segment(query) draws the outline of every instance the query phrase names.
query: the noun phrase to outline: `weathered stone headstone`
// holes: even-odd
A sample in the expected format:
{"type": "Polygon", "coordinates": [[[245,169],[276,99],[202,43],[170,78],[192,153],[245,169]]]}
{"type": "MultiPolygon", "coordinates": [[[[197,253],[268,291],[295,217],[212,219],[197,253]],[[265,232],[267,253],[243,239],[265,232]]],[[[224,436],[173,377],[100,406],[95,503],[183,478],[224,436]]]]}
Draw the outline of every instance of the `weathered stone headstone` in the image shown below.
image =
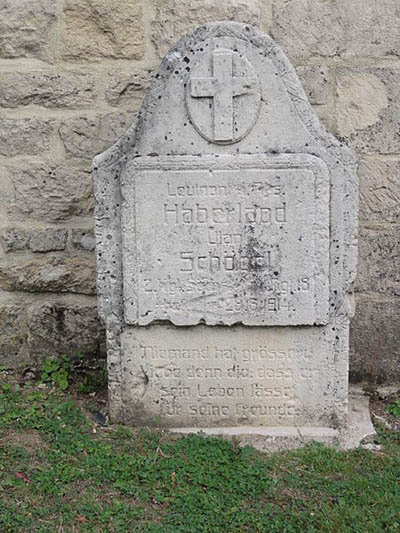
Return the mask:
{"type": "Polygon", "coordinates": [[[252,27],[235,22],[202,26],[184,38],[168,53],[153,81],[137,121],[117,144],[94,160],[99,302],[107,330],[110,406],[112,419],[129,424],[178,428],[217,428],[209,431],[266,434],[278,438],[300,434],[321,440],[333,438],[346,422],[348,403],[348,332],[351,303],[349,295],[356,267],[357,190],[354,155],[325,130],[313,111],[289,61],[273,41],[252,27]]]}

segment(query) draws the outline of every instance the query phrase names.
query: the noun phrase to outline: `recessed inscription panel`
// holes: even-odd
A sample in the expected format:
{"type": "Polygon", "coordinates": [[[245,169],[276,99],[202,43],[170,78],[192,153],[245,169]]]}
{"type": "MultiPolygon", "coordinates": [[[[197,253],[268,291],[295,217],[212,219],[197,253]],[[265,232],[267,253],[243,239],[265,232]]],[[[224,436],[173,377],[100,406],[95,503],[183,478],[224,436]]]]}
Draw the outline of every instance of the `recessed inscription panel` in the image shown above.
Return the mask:
{"type": "Polygon", "coordinates": [[[123,209],[124,237],[124,278],[126,322],[145,325],[155,320],[168,320],[177,325],[209,324],[286,325],[324,323],[327,315],[328,225],[328,193],[322,190],[321,168],[314,164],[280,165],[276,168],[258,156],[257,161],[246,159],[245,164],[231,167],[218,163],[205,168],[163,169],[139,162],[128,172],[124,189],[125,204],[123,209]]]}
{"type": "MultiPolygon", "coordinates": [[[[125,401],[132,416],[145,425],[180,426],[226,426],[249,425],[295,426],[311,420],[316,426],[325,422],[335,403],[334,394],[338,367],[333,354],[329,353],[324,336],[320,334],[321,328],[314,328],[310,337],[310,328],[288,328],[284,337],[279,328],[208,327],[204,326],[184,328],[162,325],[155,325],[148,328],[137,328],[127,329],[122,340],[125,355],[122,364],[127,369],[124,376],[125,401]]],[[[347,365],[342,365],[341,371],[346,377],[347,365]]]]}

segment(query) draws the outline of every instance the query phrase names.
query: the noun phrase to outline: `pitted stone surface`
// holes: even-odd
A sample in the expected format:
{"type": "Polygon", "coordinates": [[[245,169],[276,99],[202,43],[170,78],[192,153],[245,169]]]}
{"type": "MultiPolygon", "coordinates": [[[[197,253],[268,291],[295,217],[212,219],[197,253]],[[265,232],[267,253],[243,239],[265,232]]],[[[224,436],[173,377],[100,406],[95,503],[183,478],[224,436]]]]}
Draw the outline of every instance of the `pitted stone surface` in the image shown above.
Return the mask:
{"type": "Polygon", "coordinates": [[[348,331],[352,305],[349,297],[356,270],[357,181],[354,155],[326,131],[314,113],[290,63],[273,41],[252,27],[234,22],[205,25],[183,38],[168,54],[155,75],[137,120],[116,145],[94,160],[97,278],[100,312],[106,323],[111,417],[130,424],[172,427],[286,427],[324,427],[333,434],[346,421],[348,390],[348,331]]]}
{"type": "Polygon", "coordinates": [[[214,49],[211,55],[207,51],[201,54],[192,68],[192,73],[186,93],[186,101],[190,118],[199,133],[208,140],[217,143],[231,143],[236,142],[245,136],[255,124],[259,114],[261,95],[259,78],[253,67],[244,55],[230,43],[215,39],[213,45],[214,49]],[[208,112],[211,106],[212,113],[208,112]]]}
{"type": "Polygon", "coordinates": [[[122,189],[125,200],[122,212],[125,319],[128,323],[145,325],[156,319],[168,320],[178,325],[192,325],[203,321],[209,324],[277,325],[326,323],[328,316],[329,180],[326,166],[322,161],[310,156],[291,156],[271,157],[249,156],[136,158],[128,166],[122,189]]]}
{"type": "Polygon", "coordinates": [[[169,326],[158,325],[148,328],[127,328],[122,335],[122,366],[127,370],[122,374],[126,416],[124,421],[136,425],[153,425],[156,410],[163,424],[168,427],[187,426],[196,426],[200,427],[246,425],[253,426],[286,426],[307,425],[312,419],[315,425],[329,425],[329,418],[332,413],[332,406],[336,401],[338,418],[344,416],[347,405],[347,381],[337,379],[338,367],[343,372],[346,368],[346,355],[341,353],[341,360],[335,361],[335,355],[328,347],[334,335],[326,336],[321,328],[286,328],[284,335],[279,328],[208,327],[200,326],[189,329],[169,326]],[[143,401],[145,409],[137,408],[143,401]]]}

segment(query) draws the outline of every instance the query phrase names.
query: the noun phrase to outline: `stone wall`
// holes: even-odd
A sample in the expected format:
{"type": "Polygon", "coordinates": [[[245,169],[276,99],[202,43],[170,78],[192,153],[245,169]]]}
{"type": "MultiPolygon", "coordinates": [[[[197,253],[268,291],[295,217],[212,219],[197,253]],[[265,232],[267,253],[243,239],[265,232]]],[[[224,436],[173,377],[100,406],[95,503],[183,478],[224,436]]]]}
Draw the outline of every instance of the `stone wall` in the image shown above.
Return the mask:
{"type": "Polygon", "coordinates": [[[0,365],[36,364],[44,355],[63,354],[75,355],[79,350],[87,356],[104,354],[104,334],[96,313],[94,245],[92,224],[91,159],[113,143],[133,121],[153,72],[170,46],[186,31],[202,23],[217,20],[238,20],[256,25],[276,39],[296,68],[315,110],[328,129],[358,152],[360,159],[360,228],[359,273],[356,285],[357,310],[352,326],[352,378],[391,382],[400,379],[400,58],[400,5],[398,0],[4,0],[0,1],[0,235],[0,365]]]}

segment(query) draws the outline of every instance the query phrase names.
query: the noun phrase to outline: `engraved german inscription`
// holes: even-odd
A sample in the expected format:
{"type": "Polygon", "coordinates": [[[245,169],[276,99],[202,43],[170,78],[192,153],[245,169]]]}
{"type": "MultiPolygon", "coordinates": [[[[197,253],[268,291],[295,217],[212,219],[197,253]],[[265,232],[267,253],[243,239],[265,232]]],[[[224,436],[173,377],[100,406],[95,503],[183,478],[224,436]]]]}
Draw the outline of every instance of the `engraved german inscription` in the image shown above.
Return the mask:
{"type": "Polygon", "coordinates": [[[319,190],[320,175],[325,169],[305,165],[292,168],[276,168],[260,155],[253,164],[230,168],[220,157],[210,168],[158,170],[152,168],[150,158],[135,162],[135,168],[129,173],[124,192],[125,249],[134,251],[137,238],[142,244],[136,252],[124,257],[126,298],[125,309],[127,322],[146,325],[155,320],[168,320],[177,325],[213,324],[278,325],[325,323],[327,311],[328,227],[327,213],[321,215],[328,198],[319,190]]]}
{"type": "Polygon", "coordinates": [[[226,331],[214,327],[210,333],[202,326],[193,330],[190,338],[185,335],[185,328],[175,328],[170,331],[170,341],[167,346],[162,342],[148,342],[155,337],[150,332],[152,327],[161,328],[164,326],[152,326],[150,330],[144,328],[136,338],[132,358],[145,373],[148,379],[143,398],[152,397],[159,414],[172,422],[179,416],[184,418],[188,424],[196,424],[204,418],[203,426],[208,416],[221,420],[256,420],[259,424],[267,423],[282,424],[303,413],[302,405],[304,394],[324,377],[324,372],[329,365],[327,360],[322,366],[319,353],[313,344],[305,344],[294,328],[290,339],[282,342],[277,331],[266,337],[261,328],[248,328],[249,333],[245,338],[239,328],[234,328],[234,335],[238,334],[237,340],[223,341],[226,331]]]}

